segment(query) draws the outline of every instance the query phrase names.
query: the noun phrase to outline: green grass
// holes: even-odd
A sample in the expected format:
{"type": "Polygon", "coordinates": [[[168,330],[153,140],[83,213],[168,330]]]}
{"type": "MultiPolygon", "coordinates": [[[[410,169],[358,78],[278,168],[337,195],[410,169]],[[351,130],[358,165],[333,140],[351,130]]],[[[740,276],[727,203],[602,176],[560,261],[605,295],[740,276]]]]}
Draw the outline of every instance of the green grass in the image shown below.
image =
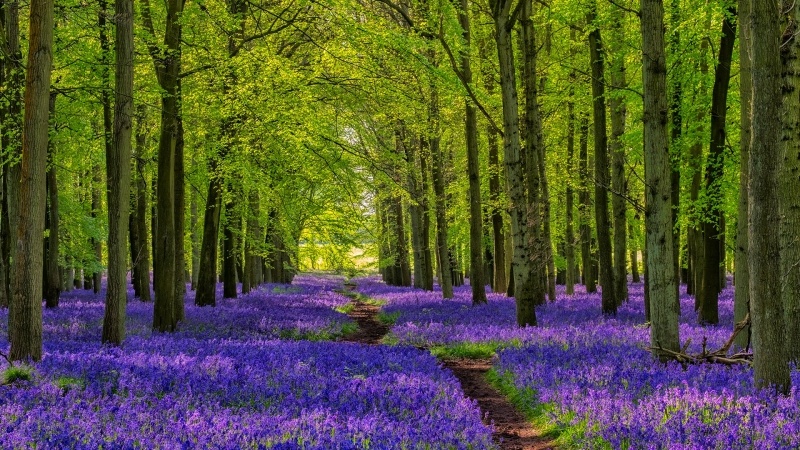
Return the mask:
{"type": "Polygon", "coordinates": [[[444,345],[435,345],[430,348],[431,353],[438,358],[453,359],[488,359],[494,357],[499,350],[511,347],[518,347],[522,344],[518,340],[503,341],[475,342],[461,342],[444,345]]]}
{"type": "Polygon", "coordinates": [[[33,368],[29,366],[25,365],[17,365],[6,368],[2,373],[2,382],[1,384],[6,385],[11,384],[18,381],[30,381],[33,376],[33,368]]]}
{"type": "Polygon", "coordinates": [[[353,322],[349,322],[343,324],[340,330],[336,331],[330,330],[301,331],[293,329],[280,330],[279,335],[279,339],[292,340],[323,341],[334,341],[344,336],[355,333],[358,329],[358,325],[353,322]]]}
{"type": "Polygon", "coordinates": [[[386,325],[393,326],[399,318],[401,314],[400,312],[387,313],[383,312],[378,312],[377,317],[378,321],[386,325]]]}
{"type": "MultiPolygon", "coordinates": [[[[530,388],[520,389],[514,384],[513,375],[509,373],[501,375],[493,368],[486,375],[489,382],[504,395],[508,398],[511,403],[541,432],[543,436],[553,440],[554,444],[561,448],[580,448],[586,431],[586,420],[574,425],[566,426],[556,424],[552,417],[559,414],[555,412],[555,405],[539,403],[535,390],[530,388]]],[[[570,416],[560,416],[557,421],[563,424],[572,422],[570,416]]]]}
{"type": "Polygon", "coordinates": [[[85,380],[80,378],[71,377],[64,376],[57,378],[54,382],[55,385],[65,391],[75,388],[82,389],[85,387],[85,380]]]}

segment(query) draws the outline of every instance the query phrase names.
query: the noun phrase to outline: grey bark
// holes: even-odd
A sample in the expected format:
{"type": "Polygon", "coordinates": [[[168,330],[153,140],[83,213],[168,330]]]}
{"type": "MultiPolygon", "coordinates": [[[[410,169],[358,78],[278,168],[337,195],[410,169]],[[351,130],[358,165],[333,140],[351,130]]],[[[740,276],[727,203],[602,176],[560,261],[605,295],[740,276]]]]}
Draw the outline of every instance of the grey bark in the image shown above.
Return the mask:
{"type": "Polygon", "coordinates": [[[44,229],[45,205],[45,185],[49,121],[49,98],[53,52],[53,0],[33,0],[30,7],[30,26],[27,71],[24,99],[25,106],[22,133],[22,153],[19,204],[19,220],[17,225],[12,282],[12,299],[9,312],[9,335],[10,347],[9,358],[16,361],[29,360],[39,361],[42,355],[42,280],[43,258],[42,236],[44,229]]]}
{"type": "Polygon", "coordinates": [[[109,220],[108,251],[108,283],[102,335],[102,342],[120,346],[125,337],[125,316],[127,300],[127,265],[126,238],[128,234],[130,197],[130,164],[132,129],[133,83],[134,58],[133,47],[133,0],[115,0],[116,36],[115,40],[116,60],[114,120],[111,151],[106,156],[108,214],[109,220]]]}
{"type": "MultiPolygon", "coordinates": [[[[671,169],[667,136],[666,64],[664,39],[663,4],[661,0],[641,0],[641,28],[643,40],[644,138],[646,207],[645,220],[647,241],[646,256],[647,273],[646,278],[648,284],[651,322],[651,345],[673,351],[679,351],[679,343],[676,281],[674,268],[671,199],[671,169]]],[[[663,354],[656,351],[656,356],[663,358],[663,354]]]]}

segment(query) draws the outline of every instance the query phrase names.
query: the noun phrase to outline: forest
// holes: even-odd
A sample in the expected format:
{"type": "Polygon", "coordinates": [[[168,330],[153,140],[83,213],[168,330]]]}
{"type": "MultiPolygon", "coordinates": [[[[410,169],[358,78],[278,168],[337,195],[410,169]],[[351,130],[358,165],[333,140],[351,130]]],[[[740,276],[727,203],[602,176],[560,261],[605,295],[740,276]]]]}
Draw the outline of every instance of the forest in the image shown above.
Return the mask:
{"type": "Polygon", "coordinates": [[[800,3],[787,0],[295,0],[0,0],[0,426],[0,448],[284,448],[291,449],[800,448],[800,9],[800,3]]]}

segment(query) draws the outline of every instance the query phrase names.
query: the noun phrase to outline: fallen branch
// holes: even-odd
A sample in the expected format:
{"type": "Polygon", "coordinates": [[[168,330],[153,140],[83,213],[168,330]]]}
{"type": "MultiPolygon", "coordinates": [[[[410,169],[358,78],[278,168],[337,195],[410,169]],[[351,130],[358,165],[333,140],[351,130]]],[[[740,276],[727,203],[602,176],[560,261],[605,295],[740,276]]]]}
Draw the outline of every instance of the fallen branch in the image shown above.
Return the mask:
{"type": "Polygon", "coordinates": [[[687,350],[691,340],[687,340],[681,350],[677,351],[666,349],[659,345],[655,347],[647,347],[647,350],[661,356],[667,356],[683,364],[691,364],[714,363],[729,365],[743,364],[752,365],[752,353],[746,352],[737,352],[732,355],[728,355],[737,335],[750,324],[750,315],[748,313],[743,320],[736,324],[731,336],[722,347],[714,351],[708,351],[706,337],[703,340],[701,353],[688,353],[687,350]]]}

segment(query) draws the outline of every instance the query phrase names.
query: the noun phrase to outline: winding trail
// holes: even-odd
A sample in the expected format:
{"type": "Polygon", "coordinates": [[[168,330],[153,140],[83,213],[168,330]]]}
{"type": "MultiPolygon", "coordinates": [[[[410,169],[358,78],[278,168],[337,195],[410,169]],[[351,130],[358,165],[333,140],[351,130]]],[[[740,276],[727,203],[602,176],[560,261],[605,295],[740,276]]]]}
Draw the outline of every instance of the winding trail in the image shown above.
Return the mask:
{"type": "MultiPolygon", "coordinates": [[[[486,374],[491,368],[491,360],[449,359],[440,359],[441,364],[451,371],[459,381],[465,396],[476,401],[480,409],[483,422],[493,427],[493,439],[501,450],[536,450],[555,449],[553,442],[532,426],[505,396],[492,386],[486,378],[486,374]]],[[[353,308],[348,314],[358,325],[358,331],[342,338],[343,341],[361,343],[371,345],[381,345],[381,339],[389,332],[390,326],[379,321],[377,317],[380,307],[362,302],[353,292],[356,285],[346,284],[341,292],[352,299],[353,308]]]]}

